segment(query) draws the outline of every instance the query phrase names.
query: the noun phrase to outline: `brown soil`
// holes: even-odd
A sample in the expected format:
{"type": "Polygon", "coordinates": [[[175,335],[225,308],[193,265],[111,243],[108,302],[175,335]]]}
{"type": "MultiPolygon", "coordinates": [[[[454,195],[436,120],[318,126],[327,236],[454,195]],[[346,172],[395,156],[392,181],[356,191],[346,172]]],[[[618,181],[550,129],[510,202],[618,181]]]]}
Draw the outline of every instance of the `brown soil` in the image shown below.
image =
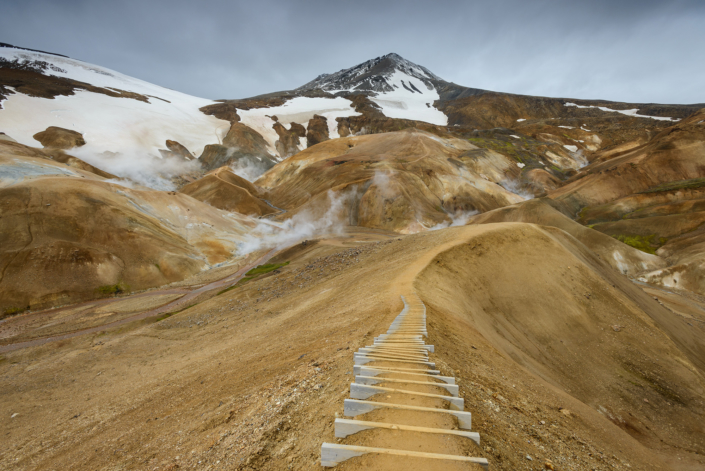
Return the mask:
{"type": "Polygon", "coordinates": [[[234,211],[242,214],[258,216],[262,216],[279,212],[265,202],[266,192],[232,172],[229,167],[223,167],[208,174],[202,178],[181,188],[179,191],[214,207],[228,211],[234,211]]]}
{"type": "Polygon", "coordinates": [[[0,155],[11,157],[29,157],[45,159],[60,163],[79,170],[91,173],[104,178],[110,179],[117,178],[116,176],[101,170],[79,159],[68,154],[62,150],[58,149],[40,149],[23,145],[14,141],[0,140],[0,155]]]}
{"type": "Polygon", "coordinates": [[[43,74],[39,72],[27,70],[20,70],[7,67],[0,67],[0,100],[5,99],[14,92],[6,87],[11,87],[18,92],[34,97],[51,99],[57,96],[67,96],[74,95],[74,90],[86,90],[94,93],[98,93],[113,97],[129,98],[149,103],[149,97],[132,92],[112,88],[108,89],[94,86],[90,84],[66,78],[43,74]]]}
{"type": "Polygon", "coordinates": [[[703,162],[705,135],[705,109],[664,130],[646,143],[639,145],[628,145],[596,154],[592,163],[561,187],[548,193],[551,198],[559,202],[583,224],[589,224],[596,230],[631,243],[645,251],[655,253],[667,261],[669,268],[643,273],[640,279],[673,288],[686,289],[701,294],[705,293],[705,272],[702,267],[705,239],[705,206],[702,187],[705,183],[705,168],[703,162]]]}
{"type": "Polygon", "coordinates": [[[343,138],[325,141],[284,161],[257,180],[257,184],[269,190],[272,204],[290,211],[283,217],[289,217],[302,210],[319,215],[329,207],[328,191],[332,189],[350,200],[346,205],[350,224],[401,232],[416,232],[440,224],[450,224],[450,216],[459,211],[489,210],[519,201],[519,197],[495,183],[519,174],[520,169],[502,154],[488,152],[481,155],[465,155],[469,151],[478,149],[465,140],[449,138],[445,139],[414,129],[399,132],[343,138]]]}
{"type": "MultiPolygon", "coordinates": [[[[695,323],[668,309],[609,267],[577,240],[556,229],[524,224],[490,224],[456,228],[359,244],[357,233],[343,239],[327,240],[292,251],[289,265],[156,323],[138,328],[89,335],[5,354],[0,362],[0,407],[7,418],[0,426],[6,445],[0,453],[0,467],[16,469],[93,469],[111,467],[151,469],[315,469],[322,441],[335,442],[332,425],[351,383],[352,352],[383,332],[402,307],[399,295],[416,290],[428,307],[429,341],[438,351],[431,356],[443,373],[455,375],[483,445],[479,449],[466,443],[443,444],[490,460],[490,469],[540,469],[549,458],[557,469],[703,469],[703,446],[703,334],[705,315],[692,305],[688,314],[700,320],[695,323]]],[[[347,464],[348,469],[405,466],[415,470],[413,462],[376,460],[347,464]]],[[[431,442],[409,434],[400,439],[412,447],[428,447],[431,442]]],[[[368,433],[350,440],[377,440],[368,433]]],[[[674,303],[684,298],[669,293],[674,303]]],[[[416,420],[397,416],[393,420],[416,420]]]]}
{"type": "Polygon", "coordinates": [[[64,166],[46,160],[14,155],[0,156],[7,169],[17,165],[45,172],[51,170],[59,175],[46,174],[31,178],[21,178],[0,189],[0,313],[5,314],[97,298],[119,292],[144,289],[188,278],[212,264],[234,261],[233,256],[238,240],[253,223],[236,214],[227,218],[219,211],[186,195],[148,190],[135,190],[108,183],[94,175],[78,171],[67,172],[64,166]]]}

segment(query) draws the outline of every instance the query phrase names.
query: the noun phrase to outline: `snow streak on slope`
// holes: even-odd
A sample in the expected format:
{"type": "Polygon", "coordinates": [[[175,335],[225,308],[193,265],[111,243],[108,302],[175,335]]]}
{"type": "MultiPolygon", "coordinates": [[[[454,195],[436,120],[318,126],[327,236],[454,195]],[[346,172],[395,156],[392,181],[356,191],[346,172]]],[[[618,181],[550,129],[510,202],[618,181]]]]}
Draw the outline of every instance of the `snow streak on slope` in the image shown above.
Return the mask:
{"type": "Polygon", "coordinates": [[[407,60],[396,54],[392,53],[368,61],[332,74],[323,74],[296,90],[323,90],[331,93],[350,92],[355,93],[366,92],[371,99],[381,107],[384,115],[391,118],[423,121],[438,125],[447,125],[447,117],[440,111],[433,107],[433,103],[440,98],[435,85],[445,82],[429,70],[407,60]]]}
{"type": "Polygon", "coordinates": [[[605,107],[599,106],[588,106],[578,105],[574,103],[566,102],[564,105],[568,107],[587,108],[597,108],[603,111],[608,112],[615,112],[623,114],[628,116],[632,116],[642,118],[648,118],[656,120],[667,121],[681,121],[677,118],[665,117],[651,116],[638,114],[638,109],[620,110],[616,110],[605,107]]]}
{"type": "MultiPolygon", "coordinates": [[[[82,133],[87,144],[81,148],[83,154],[88,153],[98,156],[104,152],[119,153],[126,158],[130,158],[138,168],[144,159],[161,159],[158,149],[164,149],[166,139],[179,141],[197,157],[206,145],[220,142],[229,129],[229,122],[201,113],[198,108],[215,102],[171,90],[100,67],[69,58],[12,48],[1,47],[0,57],[10,61],[42,61],[50,64],[43,74],[82,81],[98,87],[130,91],[149,97],[149,103],[129,98],[112,97],[79,89],[71,96],[58,96],[53,99],[32,97],[19,93],[12,94],[2,104],[0,111],[0,129],[22,144],[36,146],[40,144],[31,137],[49,126],[58,126],[82,133]]],[[[99,157],[92,164],[102,168],[99,157]]]]}
{"type": "Polygon", "coordinates": [[[276,154],[275,143],[279,138],[273,127],[275,121],[270,118],[276,116],[279,122],[289,130],[291,121],[300,124],[307,128],[309,120],[316,114],[327,118],[329,135],[331,139],[340,137],[337,128],[338,124],[335,118],[340,117],[358,116],[360,114],[351,107],[351,101],[340,97],[332,98],[322,98],[296,97],[277,107],[265,108],[255,108],[248,110],[238,110],[238,114],[241,118],[241,122],[261,134],[271,147],[272,153],[276,154]]]}
{"type": "Polygon", "coordinates": [[[440,98],[438,92],[432,87],[427,87],[423,82],[400,71],[395,71],[386,81],[395,89],[390,92],[380,93],[375,97],[369,98],[382,108],[382,112],[388,117],[393,118],[423,121],[438,125],[447,125],[448,121],[447,117],[433,106],[434,102],[440,98]]]}

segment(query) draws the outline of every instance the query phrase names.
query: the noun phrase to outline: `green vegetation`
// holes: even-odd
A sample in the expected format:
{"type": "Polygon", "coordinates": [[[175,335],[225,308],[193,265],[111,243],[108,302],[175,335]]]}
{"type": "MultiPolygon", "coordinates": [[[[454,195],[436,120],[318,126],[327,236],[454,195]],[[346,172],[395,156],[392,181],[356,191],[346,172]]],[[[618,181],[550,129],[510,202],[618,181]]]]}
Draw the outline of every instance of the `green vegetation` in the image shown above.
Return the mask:
{"type": "Polygon", "coordinates": [[[3,317],[7,316],[11,316],[19,314],[28,309],[26,308],[15,307],[11,307],[6,309],[5,309],[3,317]]]}
{"type": "Polygon", "coordinates": [[[129,286],[121,282],[114,285],[104,285],[97,288],[96,292],[101,295],[107,296],[120,294],[125,292],[129,292],[130,288],[129,286]]]}
{"type": "Polygon", "coordinates": [[[705,178],[695,178],[697,179],[684,180],[664,183],[655,187],[654,187],[642,192],[643,193],[652,193],[670,191],[690,189],[696,189],[700,188],[705,187],[705,178]]]}
{"type": "Polygon", "coordinates": [[[154,322],[158,322],[168,318],[176,314],[184,311],[189,309],[197,304],[198,303],[195,303],[177,311],[168,312],[161,315],[155,319],[154,318],[154,322]]]}
{"type": "Polygon", "coordinates": [[[652,245],[652,240],[656,236],[652,234],[653,235],[646,236],[632,235],[634,236],[618,235],[614,235],[613,237],[618,240],[630,246],[649,254],[655,254],[655,249],[652,245]]]}
{"type": "Polygon", "coordinates": [[[283,263],[277,264],[266,264],[260,265],[252,269],[246,273],[245,277],[254,277],[254,276],[270,272],[287,265],[291,262],[288,261],[283,263]]]}
{"type": "MultiPolygon", "coordinates": [[[[514,159],[521,163],[530,163],[532,160],[536,160],[536,156],[529,151],[522,149],[518,149],[514,143],[502,140],[477,137],[467,138],[472,143],[478,147],[492,150],[514,159]]],[[[526,146],[526,141],[522,140],[522,141],[526,146]]]]}
{"type": "Polygon", "coordinates": [[[287,261],[287,262],[276,264],[266,264],[260,265],[248,271],[243,278],[234,285],[220,291],[216,295],[220,295],[237,287],[241,286],[254,278],[258,277],[260,275],[271,272],[289,264],[291,262],[287,261]]]}

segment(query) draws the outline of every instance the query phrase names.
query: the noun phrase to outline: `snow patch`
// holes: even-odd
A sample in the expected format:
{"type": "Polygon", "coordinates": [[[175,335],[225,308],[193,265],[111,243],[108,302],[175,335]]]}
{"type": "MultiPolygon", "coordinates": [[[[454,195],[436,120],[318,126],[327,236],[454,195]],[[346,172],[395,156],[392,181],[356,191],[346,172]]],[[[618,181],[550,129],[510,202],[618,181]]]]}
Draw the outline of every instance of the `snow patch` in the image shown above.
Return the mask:
{"type": "Polygon", "coordinates": [[[557,127],[568,129],[575,129],[575,127],[570,126],[566,126],[560,125],[557,127]]]}
{"type": "Polygon", "coordinates": [[[520,136],[514,135],[510,135],[510,137],[517,139],[521,139],[520,136]]]}
{"type": "Polygon", "coordinates": [[[664,121],[681,121],[678,118],[662,117],[643,115],[638,114],[638,109],[622,110],[616,110],[605,107],[599,106],[588,106],[578,105],[574,103],[567,102],[563,105],[568,107],[587,108],[596,108],[606,112],[614,112],[626,115],[631,116],[642,118],[647,118],[664,121]]]}
{"type": "Polygon", "coordinates": [[[329,130],[329,137],[334,138],[339,137],[336,118],[341,117],[357,116],[361,114],[353,110],[351,101],[341,97],[331,98],[318,97],[314,98],[304,97],[296,97],[277,107],[265,108],[255,108],[248,110],[238,110],[238,114],[241,118],[241,122],[261,134],[270,146],[272,155],[276,155],[275,142],[280,138],[273,128],[274,122],[270,116],[276,116],[281,124],[295,122],[307,128],[309,120],[313,118],[314,114],[326,117],[329,130]]]}
{"type": "Polygon", "coordinates": [[[578,151],[578,147],[574,145],[564,145],[562,146],[571,152],[576,152],[578,151]]]}
{"type": "Polygon", "coordinates": [[[526,121],[526,119],[524,118],[520,118],[522,119],[518,119],[515,121],[520,122],[526,121]]]}
{"type": "Polygon", "coordinates": [[[381,107],[384,115],[391,118],[416,120],[444,126],[448,124],[447,116],[433,106],[434,102],[441,98],[435,88],[429,89],[423,82],[400,71],[395,71],[386,81],[395,89],[390,92],[379,93],[370,99],[381,107]]]}
{"type": "Polygon", "coordinates": [[[33,97],[16,92],[3,101],[0,111],[0,128],[22,144],[35,147],[39,144],[32,136],[52,125],[82,133],[87,144],[81,148],[81,157],[97,167],[114,173],[117,169],[111,156],[117,153],[130,166],[118,165],[132,175],[144,173],[146,180],[154,179],[161,170],[162,159],[158,149],[164,149],[166,139],[176,140],[197,156],[201,154],[206,144],[220,143],[229,129],[231,123],[202,113],[199,108],[216,102],[174,91],[104,68],[73,59],[12,48],[0,48],[0,57],[10,60],[47,62],[50,66],[42,73],[89,83],[98,87],[131,91],[148,97],[149,103],[130,98],[114,97],[78,89],[72,96],[58,96],[53,99],[33,97]]]}
{"type": "Polygon", "coordinates": [[[629,267],[622,255],[617,249],[613,253],[613,257],[616,263],[618,268],[622,273],[626,275],[629,271],[629,267]]]}

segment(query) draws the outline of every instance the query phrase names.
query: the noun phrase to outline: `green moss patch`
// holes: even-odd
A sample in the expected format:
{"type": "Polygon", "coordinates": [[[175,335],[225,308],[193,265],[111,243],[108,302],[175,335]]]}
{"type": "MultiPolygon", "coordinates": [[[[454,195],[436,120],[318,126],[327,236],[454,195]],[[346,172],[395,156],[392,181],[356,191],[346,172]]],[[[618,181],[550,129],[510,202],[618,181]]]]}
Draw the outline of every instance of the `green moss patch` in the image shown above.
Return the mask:
{"type": "Polygon", "coordinates": [[[106,296],[116,295],[130,291],[130,287],[123,283],[120,283],[112,285],[104,285],[96,288],[96,292],[101,295],[106,296]]]}
{"type": "Polygon", "coordinates": [[[684,180],[664,183],[655,187],[649,189],[645,191],[641,192],[642,194],[651,193],[671,191],[690,189],[696,189],[705,187],[705,178],[695,178],[697,179],[684,180]]]}
{"type": "Polygon", "coordinates": [[[7,317],[16,315],[21,313],[27,310],[29,308],[19,307],[9,307],[11,308],[6,308],[3,312],[3,316],[1,317],[7,317]]]}
{"type": "Polygon", "coordinates": [[[655,235],[644,236],[632,235],[634,236],[620,235],[614,235],[613,237],[618,240],[632,247],[647,253],[651,254],[655,254],[655,252],[658,247],[652,247],[652,241],[655,237],[655,235]]]}
{"type": "Polygon", "coordinates": [[[252,269],[245,274],[245,276],[234,285],[220,291],[216,295],[220,295],[242,285],[255,278],[263,274],[269,273],[289,264],[291,262],[287,261],[286,262],[280,263],[266,264],[260,265],[252,269]]]}

